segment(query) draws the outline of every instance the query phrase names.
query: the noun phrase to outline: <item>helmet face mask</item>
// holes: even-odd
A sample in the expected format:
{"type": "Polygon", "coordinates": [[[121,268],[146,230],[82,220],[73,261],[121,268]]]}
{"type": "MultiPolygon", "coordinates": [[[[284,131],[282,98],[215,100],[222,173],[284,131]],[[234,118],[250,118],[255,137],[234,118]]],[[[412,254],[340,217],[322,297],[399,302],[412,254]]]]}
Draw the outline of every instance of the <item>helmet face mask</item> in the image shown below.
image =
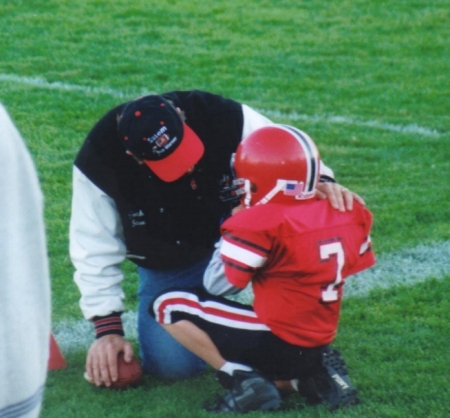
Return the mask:
{"type": "Polygon", "coordinates": [[[243,140],[237,149],[234,164],[236,175],[235,185],[239,186],[238,194],[241,195],[242,203],[247,207],[266,203],[270,201],[275,202],[286,202],[309,199],[315,197],[315,189],[319,176],[320,157],[317,148],[311,138],[305,133],[293,127],[285,125],[273,125],[256,130],[243,140]]]}

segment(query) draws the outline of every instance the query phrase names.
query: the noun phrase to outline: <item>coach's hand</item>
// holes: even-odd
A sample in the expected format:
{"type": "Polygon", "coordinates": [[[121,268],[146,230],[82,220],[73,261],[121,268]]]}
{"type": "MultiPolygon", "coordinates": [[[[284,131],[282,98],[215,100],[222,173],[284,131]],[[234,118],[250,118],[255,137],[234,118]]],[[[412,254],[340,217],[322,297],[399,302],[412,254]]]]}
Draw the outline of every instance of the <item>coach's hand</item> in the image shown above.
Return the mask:
{"type": "Polygon", "coordinates": [[[112,382],[118,379],[117,357],[120,352],[124,353],[125,361],[129,362],[133,356],[133,349],[131,344],[120,335],[110,334],[95,340],[88,351],[86,362],[86,370],[87,378],[94,384],[98,386],[106,385],[108,388],[112,382]]]}
{"type": "Polygon", "coordinates": [[[356,200],[365,206],[364,200],[357,194],[352,192],[348,189],[337,183],[325,182],[319,182],[316,189],[316,197],[319,199],[328,199],[333,207],[338,210],[342,212],[353,209],[353,201],[356,200]]]}

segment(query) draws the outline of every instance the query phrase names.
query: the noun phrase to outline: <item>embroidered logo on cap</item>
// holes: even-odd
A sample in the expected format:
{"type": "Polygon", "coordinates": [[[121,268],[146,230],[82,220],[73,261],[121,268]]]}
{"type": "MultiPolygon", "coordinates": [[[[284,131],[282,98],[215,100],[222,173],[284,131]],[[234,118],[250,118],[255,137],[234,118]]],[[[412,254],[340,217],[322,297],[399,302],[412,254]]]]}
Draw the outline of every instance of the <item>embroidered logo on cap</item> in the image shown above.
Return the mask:
{"type": "Polygon", "coordinates": [[[150,137],[143,139],[147,142],[152,145],[151,151],[153,154],[158,156],[163,154],[173,146],[177,141],[178,137],[176,135],[171,139],[168,133],[165,133],[169,130],[166,126],[162,126],[157,132],[150,137]]]}

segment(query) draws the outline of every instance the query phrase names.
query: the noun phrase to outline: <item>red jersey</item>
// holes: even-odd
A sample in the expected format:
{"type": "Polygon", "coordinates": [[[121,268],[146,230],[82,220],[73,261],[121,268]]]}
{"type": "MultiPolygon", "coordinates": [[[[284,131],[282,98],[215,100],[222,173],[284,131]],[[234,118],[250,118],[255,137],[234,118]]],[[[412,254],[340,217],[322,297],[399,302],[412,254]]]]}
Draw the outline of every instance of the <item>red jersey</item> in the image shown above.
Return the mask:
{"type": "Polygon", "coordinates": [[[225,266],[225,275],[234,286],[245,288],[251,280],[254,293],[254,309],[260,320],[268,326],[275,335],[290,343],[307,347],[312,347],[332,343],[337,330],[343,289],[345,278],[376,264],[370,243],[370,230],[372,223],[372,215],[364,206],[355,201],[353,211],[340,212],[332,208],[327,200],[314,200],[287,204],[269,203],[241,211],[227,220],[222,226],[223,241],[220,250],[225,266]]]}

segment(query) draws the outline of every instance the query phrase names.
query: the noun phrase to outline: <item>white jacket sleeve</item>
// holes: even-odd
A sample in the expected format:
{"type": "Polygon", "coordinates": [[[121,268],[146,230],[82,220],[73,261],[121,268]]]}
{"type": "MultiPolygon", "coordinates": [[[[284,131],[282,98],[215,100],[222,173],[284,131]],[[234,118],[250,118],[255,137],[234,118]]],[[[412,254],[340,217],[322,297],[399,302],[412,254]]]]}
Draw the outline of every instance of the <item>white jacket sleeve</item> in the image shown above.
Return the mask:
{"type": "Polygon", "coordinates": [[[78,168],[74,166],[73,173],[73,185],[72,212],[70,224],[70,256],[75,269],[74,279],[81,293],[80,307],[86,319],[91,319],[95,316],[104,316],[114,312],[120,312],[124,310],[123,300],[125,296],[120,283],[123,279],[123,273],[120,267],[126,256],[126,249],[123,237],[122,225],[114,201],[100,189],[91,182],[78,168]]]}
{"type": "Polygon", "coordinates": [[[243,128],[242,139],[246,137],[251,133],[256,130],[266,126],[270,126],[275,124],[275,123],[250,107],[244,104],[242,106],[244,122],[243,128]]]}

